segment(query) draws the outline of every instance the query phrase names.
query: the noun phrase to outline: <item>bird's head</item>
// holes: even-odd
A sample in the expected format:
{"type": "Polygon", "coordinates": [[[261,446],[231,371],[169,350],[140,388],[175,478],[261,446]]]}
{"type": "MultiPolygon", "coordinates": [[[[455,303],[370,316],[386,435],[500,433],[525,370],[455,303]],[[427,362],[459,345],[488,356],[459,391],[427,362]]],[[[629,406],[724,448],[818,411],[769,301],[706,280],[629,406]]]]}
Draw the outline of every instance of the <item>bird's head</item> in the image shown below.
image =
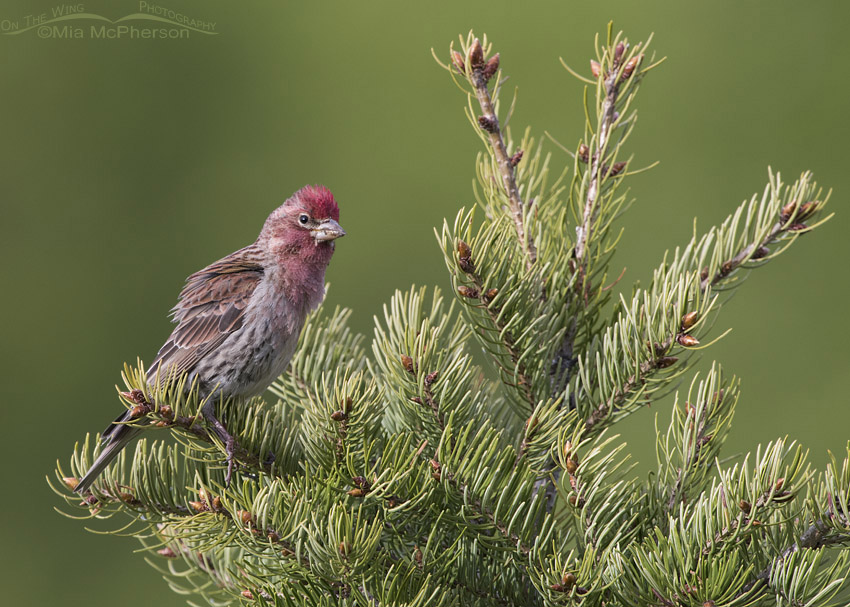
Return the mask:
{"type": "Polygon", "coordinates": [[[324,185],[304,186],[272,213],[266,221],[259,239],[277,259],[297,258],[329,260],[334,248],[335,239],[344,236],[345,232],[339,224],[339,209],[331,192],[324,185]]]}

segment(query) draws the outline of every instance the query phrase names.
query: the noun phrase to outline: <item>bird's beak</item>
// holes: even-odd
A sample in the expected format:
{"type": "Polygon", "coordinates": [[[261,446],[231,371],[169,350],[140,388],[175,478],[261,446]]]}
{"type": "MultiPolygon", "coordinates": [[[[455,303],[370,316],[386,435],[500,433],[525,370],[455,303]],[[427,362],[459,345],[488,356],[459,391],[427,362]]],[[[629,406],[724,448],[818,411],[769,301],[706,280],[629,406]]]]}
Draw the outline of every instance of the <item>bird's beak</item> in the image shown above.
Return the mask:
{"type": "Polygon", "coordinates": [[[311,234],[317,242],[321,242],[332,241],[347,234],[336,221],[332,219],[326,219],[319,224],[315,229],[311,230],[311,234]]]}

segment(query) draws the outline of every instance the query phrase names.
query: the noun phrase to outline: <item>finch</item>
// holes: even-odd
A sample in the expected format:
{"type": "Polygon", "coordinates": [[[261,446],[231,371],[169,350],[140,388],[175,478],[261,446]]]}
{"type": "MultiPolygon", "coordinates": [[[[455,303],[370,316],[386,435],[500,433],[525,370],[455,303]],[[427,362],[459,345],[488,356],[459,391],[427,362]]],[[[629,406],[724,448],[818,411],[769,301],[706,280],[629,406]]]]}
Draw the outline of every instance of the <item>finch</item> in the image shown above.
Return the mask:
{"type": "MultiPolygon", "coordinates": [[[[176,326],[147,371],[149,381],[158,376],[164,378],[188,374],[186,386],[196,381],[201,397],[210,397],[202,410],[205,419],[226,447],[228,459],[227,483],[232,473],[236,441],[214,414],[214,397],[243,399],[262,393],[286,368],[295,351],[307,314],[320,304],[324,296],[325,272],[334,251],[336,239],[346,234],[339,224],[339,208],[328,188],[318,185],[304,187],[289,198],[268,217],[256,241],[189,276],[172,313],[176,326]]],[[[78,493],[84,492],[119,453],[141,430],[127,424],[133,417],[129,409],[102,433],[103,450],[75,488],[78,493]]]]}

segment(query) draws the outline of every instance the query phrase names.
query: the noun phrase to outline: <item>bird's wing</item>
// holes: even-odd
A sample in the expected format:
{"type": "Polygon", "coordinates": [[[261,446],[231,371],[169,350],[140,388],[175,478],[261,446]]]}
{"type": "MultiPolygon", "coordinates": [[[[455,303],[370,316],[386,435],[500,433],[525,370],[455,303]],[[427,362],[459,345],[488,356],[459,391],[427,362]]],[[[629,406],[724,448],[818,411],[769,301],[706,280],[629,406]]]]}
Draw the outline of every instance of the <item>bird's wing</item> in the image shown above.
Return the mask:
{"type": "Polygon", "coordinates": [[[263,275],[263,270],[261,254],[256,245],[250,245],[212,264],[190,276],[180,294],[179,301],[172,311],[177,326],[160,350],[148,371],[149,376],[161,366],[162,372],[181,374],[192,369],[199,360],[219,346],[228,336],[242,326],[244,311],[263,275]]]}

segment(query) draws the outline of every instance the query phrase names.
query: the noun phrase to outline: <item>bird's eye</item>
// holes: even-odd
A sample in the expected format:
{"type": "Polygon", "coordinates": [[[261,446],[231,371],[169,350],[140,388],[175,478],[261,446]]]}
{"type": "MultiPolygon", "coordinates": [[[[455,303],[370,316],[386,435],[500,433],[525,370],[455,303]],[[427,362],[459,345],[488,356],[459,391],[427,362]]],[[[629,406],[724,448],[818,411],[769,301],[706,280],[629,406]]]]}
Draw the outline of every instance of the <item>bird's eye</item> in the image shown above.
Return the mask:
{"type": "Polygon", "coordinates": [[[306,214],[301,214],[299,217],[299,221],[302,225],[306,225],[309,221],[309,216],[306,214]]]}

